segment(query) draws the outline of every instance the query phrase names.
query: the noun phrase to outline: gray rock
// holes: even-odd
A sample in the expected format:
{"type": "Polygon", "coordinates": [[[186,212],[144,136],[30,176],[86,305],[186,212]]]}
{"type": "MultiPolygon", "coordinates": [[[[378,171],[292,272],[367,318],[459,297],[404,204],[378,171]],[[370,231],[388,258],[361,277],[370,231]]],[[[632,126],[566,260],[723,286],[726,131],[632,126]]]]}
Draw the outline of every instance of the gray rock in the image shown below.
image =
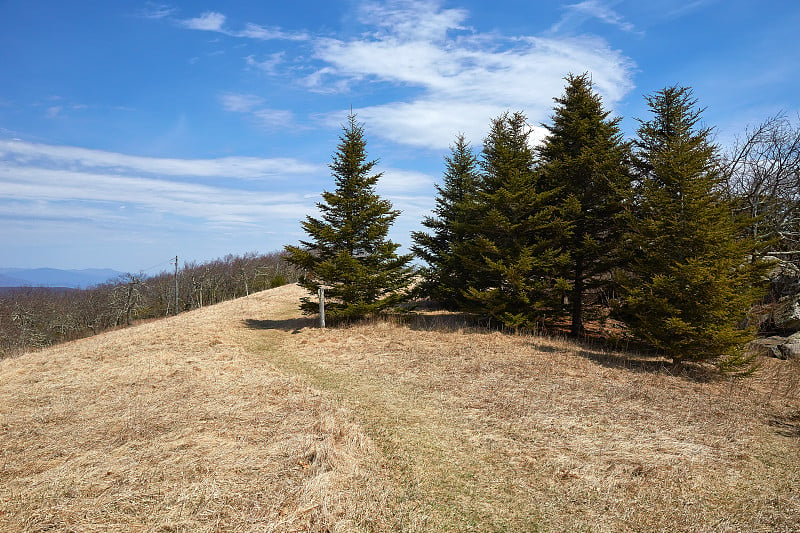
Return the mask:
{"type": "Polygon", "coordinates": [[[755,352],[760,355],[781,359],[785,359],[786,357],[781,350],[781,348],[787,341],[787,337],[774,336],[756,339],[747,344],[747,351],[755,352]]]}
{"type": "Polygon", "coordinates": [[[782,355],[781,359],[787,359],[800,360],[800,341],[795,342],[788,342],[777,347],[782,355]]]}
{"type": "Polygon", "coordinates": [[[772,293],[780,297],[797,295],[800,291],[800,269],[795,264],[773,257],[766,257],[765,261],[771,264],[767,277],[771,285],[772,293]]]}
{"type": "Polygon", "coordinates": [[[789,337],[775,336],[756,339],[747,344],[746,350],[751,353],[755,352],[759,356],[766,356],[784,360],[791,359],[800,360],[800,331],[789,337]]]}
{"type": "Polygon", "coordinates": [[[775,327],[784,330],[796,331],[800,330],[800,294],[797,294],[789,296],[785,296],[778,301],[773,311],[772,318],[775,327]]]}

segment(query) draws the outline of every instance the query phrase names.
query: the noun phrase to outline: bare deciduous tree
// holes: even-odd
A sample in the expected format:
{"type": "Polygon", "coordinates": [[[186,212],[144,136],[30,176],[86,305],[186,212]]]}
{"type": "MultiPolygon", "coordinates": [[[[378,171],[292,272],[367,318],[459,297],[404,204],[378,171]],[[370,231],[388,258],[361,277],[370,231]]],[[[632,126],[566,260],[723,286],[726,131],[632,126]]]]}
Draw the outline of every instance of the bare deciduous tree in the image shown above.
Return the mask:
{"type": "Polygon", "coordinates": [[[751,236],[761,244],[764,252],[794,261],[800,261],[800,122],[795,124],[783,113],[770,117],[756,127],[747,129],[723,158],[722,165],[726,177],[727,191],[736,208],[754,218],[754,223],[747,228],[751,236]]]}
{"type": "MultiPolygon", "coordinates": [[[[33,287],[6,289],[0,292],[0,358],[33,349],[94,334],[141,319],[156,318],[173,314],[175,302],[174,273],[163,272],[154,276],[127,274],[112,282],[81,290],[33,287]]],[[[227,300],[279,285],[297,281],[300,271],[284,262],[279,253],[260,254],[249,253],[242,256],[229,255],[220,259],[201,264],[193,263],[186,264],[179,274],[179,297],[182,311],[227,300]]]]}

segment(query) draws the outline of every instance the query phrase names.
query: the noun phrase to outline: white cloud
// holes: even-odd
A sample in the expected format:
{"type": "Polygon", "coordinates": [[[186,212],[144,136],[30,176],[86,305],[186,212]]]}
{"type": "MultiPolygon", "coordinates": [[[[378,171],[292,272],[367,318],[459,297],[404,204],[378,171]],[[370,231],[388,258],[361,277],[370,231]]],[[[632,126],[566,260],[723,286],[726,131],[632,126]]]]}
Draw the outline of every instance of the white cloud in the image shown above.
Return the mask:
{"type": "MultiPolygon", "coordinates": [[[[282,236],[296,228],[297,221],[313,210],[313,202],[305,197],[308,192],[319,188],[318,178],[328,173],[325,167],[290,159],[266,159],[235,157],[205,160],[190,160],[151,158],[87,149],[2,140],[0,147],[0,217],[15,235],[15,249],[24,247],[24,242],[36,242],[40,246],[55,246],[87,239],[97,248],[100,239],[119,249],[118,253],[129,254],[119,241],[152,240],[154,235],[203,234],[218,240],[221,231],[235,233],[238,247],[250,250],[267,228],[282,236]],[[287,192],[283,180],[252,180],[264,176],[293,179],[292,192],[287,192]],[[245,178],[249,181],[207,180],[211,176],[245,178]]],[[[193,253],[200,254],[209,243],[199,239],[193,253]]],[[[232,241],[226,240],[218,244],[231,252],[232,241]]]]}
{"type": "Polygon", "coordinates": [[[464,23],[467,15],[463,10],[443,10],[437,1],[410,0],[392,2],[384,6],[370,4],[363,10],[365,20],[381,30],[360,38],[347,41],[329,38],[317,39],[314,54],[326,65],[305,79],[311,89],[342,89],[360,81],[377,82],[420,89],[422,94],[409,101],[394,102],[358,109],[359,116],[374,125],[377,134],[396,142],[439,149],[448,147],[457,133],[464,131],[473,142],[480,141],[470,135],[485,130],[490,119],[508,109],[525,111],[533,124],[546,121],[553,105],[552,99],[563,92],[564,78],[569,73],[590,72],[596,89],[603,97],[607,106],[613,107],[633,86],[631,79],[632,63],[618,51],[612,50],[603,39],[588,37],[565,38],[530,36],[500,36],[493,34],[465,33],[464,23]]]}
{"type": "Polygon", "coordinates": [[[634,32],[635,28],[633,24],[625,21],[622,16],[615,12],[608,3],[602,0],[584,0],[582,2],[565,6],[567,12],[563,18],[551,28],[551,32],[558,32],[566,28],[576,27],[590,19],[596,19],[627,32],[634,32]]]}
{"type": "Polygon", "coordinates": [[[250,94],[245,94],[227,93],[220,96],[220,100],[225,110],[233,112],[249,112],[263,104],[263,98],[250,94]]]}
{"type": "MultiPolygon", "coordinates": [[[[0,217],[8,231],[0,235],[0,241],[6,241],[6,235],[14,236],[4,247],[8,257],[35,262],[45,248],[50,255],[41,260],[51,264],[53,250],[64,250],[65,258],[73,256],[75,249],[92,250],[100,257],[111,257],[115,262],[128,263],[124,270],[142,266],[143,257],[181,253],[197,258],[267,247],[271,249],[285,243],[289,234],[297,229],[297,221],[313,211],[313,202],[303,194],[320,186],[312,176],[303,176],[308,188],[295,184],[291,193],[282,185],[272,186],[271,182],[237,182],[192,180],[185,174],[205,165],[203,160],[194,167],[157,164],[113,153],[113,162],[107,154],[89,150],[68,156],[40,145],[26,154],[8,150],[7,144],[1,144],[0,153],[0,217]],[[164,175],[136,175],[137,167],[148,173],[160,169],[169,171],[164,175]],[[129,163],[127,167],[106,166],[115,161],[129,163]],[[180,180],[168,179],[172,174],[181,174],[180,180]],[[267,233],[275,234],[265,240],[267,233]]],[[[306,164],[307,170],[313,169],[321,174],[325,169],[306,164]]],[[[99,259],[89,257],[86,266],[99,259]]]]}
{"type": "Polygon", "coordinates": [[[255,39],[260,40],[290,40],[301,41],[309,39],[309,35],[305,33],[286,32],[278,28],[269,28],[253,23],[246,23],[243,29],[239,30],[232,30],[224,26],[227,18],[224,14],[217,12],[209,11],[203,13],[198,17],[178,21],[180,25],[188,29],[206,31],[211,31],[234,37],[255,39]]]}
{"type": "Polygon", "coordinates": [[[279,52],[270,55],[269,58],[263,61],[257,61],[253,55],[247,56],[245,60],[248,66],[255,67],[268,74],[275,74],[277,70],[277,66],[283,61],[284,52],[279,52]]]}
{"type": "Polygon", "coordinates": [[[434,179],[430,175],[420,172],[390,168],[378,169],[383,174],[379,180],[376,187],[380,194],[390,197],[400,194],[408,194],[418,191],[433,192],[433,185],[434,179]]]}
{"type": "Polygon", "coordinates": [[[505,109],[496,105],[454,101],[419,100],[409,103],[400,102],[364,108],[357,110],[359,119],[370,125],[370,130],[378,133],[383,137],[397,143],[433,149],[447,148],[459,133],[465,134],[466,138],[478,142],[484,137],[490,118],[501,114],[505,109]]]}
{"type": "Polygon", "coordinates": [[[272,129],[271,128],[287,127],[294,122],[294,116],[292,112],[285,110],[261,108],[260,109],[254,110],[252,114],[258,125],[264,128],[272,129]]]}
{"type": "Polygon", "coordinates": [[[368,2],[362,5],[361,12],[361,20],[368,24],[374,24],[395,36],[400,36],[404,39],[433,41],[446,39],[447,31],[465,29],[461,24],[468,16],[467,11],[462,9],[440,9],[440,1],[412,0],[405,1],[392,1],[384,3],[368,2]]]}
{"type": "Polygon", "coordinates": [[[46,113],[46,117],[49,118],[57,118],[60,114],[62,110],[62,106],[52,106],[47,109],[46,113]]]}
{"type": "Polygon", "coordinates": [[[201,16],[181,21],[181,25],[189,29],[208,31],[222,31],[222,28],[226,19],[225,15],[215,12],[211,12],[210,11],[202,14],[201,16]]]}
{"type": "Polygon", "coordinates": [[[63,204],[73,205],[71,218],[81,218],[92,212],[98,217],[102,211],[119,217],[117,208],[120,202],[145,212],[163,213],[212,220],[222,217],[238,217],[249,222],[262,221],[266,218],[287,213],[284,206],[303,204],[303,199],[299,193],[282,193],[254,194],[250,192],[200,184],[177,182],[154,178],[145,178],[122,175],[25,167],[2,166],[0,170],[0,177],[4,184],[0,197],[20,201],[58,203],[62,205],[59,216],[68,216],[63,204]],[[86,212],[86,206],[90,206],[92,210],[86,212]]]}
{"type": "Polygon", "coordinates": [[[177,9],[168,5],[151,2],[147,2],[145,7],[139,12],[139,16],[150,19],[162,19],[168,17],[177,11],[177,9]]]}
{"type": "Polygon", "coordinates": [[[256,95],[246,94],[227,93],[220,96],[220,100],[225,110],[240,113],[244,113],[250,115],[256,124],[261,128],[270,129],[280,127],[284,127],[294,122],[294,116],[291,111],[276,109],[272,109],[264,106],[264,99],[256,95]]]}
{"type": "Polygon", "coordinates": [[[262,40],[290,40],[301,41],[309,39],[309,35],[305,33],[297,33],[285,32],[277,28],[268,28],[252,23],[247,23],[244,29],[240,31],[231,33],[232,36],[262,40]]]}
{"type": "Polygon", "coordinates": [[[269,159],[250,157],[227,157],[212,159],[188,159],[144,157],[76,147],[47,145],[20,141],[0,140],[0,155],[6,158],[11,158],[17,164],[37,164],[44,167],[62,167],[66,166],[90,169],[120,169],[125,171],[174,176],[235,178],[242,179],[287,178],[292,176],[314,174],[320,171],[322,167],[290,158],[277,158],[269,159]]]}

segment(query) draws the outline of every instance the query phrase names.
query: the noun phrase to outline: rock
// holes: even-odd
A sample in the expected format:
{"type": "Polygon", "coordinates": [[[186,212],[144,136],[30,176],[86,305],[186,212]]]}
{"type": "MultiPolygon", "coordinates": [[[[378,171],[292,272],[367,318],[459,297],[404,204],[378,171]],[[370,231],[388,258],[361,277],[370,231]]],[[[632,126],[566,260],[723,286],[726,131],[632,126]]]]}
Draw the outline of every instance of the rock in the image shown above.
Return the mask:
{"type": "Polygon", "coordinates": [[[778,301],[772,313],[772,320],[775,327],[781,330],[787,330],[796,331],[800,330],[800,294],[796,294],[789,296],[785,296],[778,301]]]}
{"type": "Polygon", "coordinates": [[[766,277],[770,283],[772,294],[778,297],[794,296],[800,293],[800,269],[792,263],[773,257],[769,256],[763,259],[772,265],[766,277]]]}
{"type": "Polygon", "coordinates": [[[778,347],[785,359],[795,359],[800,360],[800,332],[790,335],[786,340],[787,341],[778,347]]]}
{"type": "Polygon", "coordinates": [[[753,351],[760,355],[772,357],[780,359],[785,359],[786,357],[781,350],[781,348],[787,341],[787,337],[775,336],[770,336],[772,337],[759,338],[748,343],[746,350],[753,351]]]}
{"type": "Polygon", "coordinates": [[[749,352],[754,352],[760,356],[766,356],[784,360],[791,359],[795,359],[800,360],[800,333],[796,333],[789,337],[775,336],[755,339],[749,343],[745,349],[749,352]]]}
{"type": "Polygon", "coordinates": [[[781,359],[787,359],[800,360],[800,342],[795,343],[789,343],[783,344],[778,347],[782,355],[781,359]]]}

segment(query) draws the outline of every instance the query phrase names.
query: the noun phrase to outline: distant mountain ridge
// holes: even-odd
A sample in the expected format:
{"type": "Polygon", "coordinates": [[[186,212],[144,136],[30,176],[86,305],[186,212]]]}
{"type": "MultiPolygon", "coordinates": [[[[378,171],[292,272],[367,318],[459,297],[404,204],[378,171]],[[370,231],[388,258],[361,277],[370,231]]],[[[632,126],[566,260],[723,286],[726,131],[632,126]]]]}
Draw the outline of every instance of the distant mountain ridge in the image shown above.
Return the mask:
{"type": "Polygon", "coordinates": [[[111,269],[91,269],[69,270],[46,268],[25,269],[19,268],[0,268],[0,287],[51,287],[84,288],[104,283],[119,276],[124,273],[111,269]]]}

